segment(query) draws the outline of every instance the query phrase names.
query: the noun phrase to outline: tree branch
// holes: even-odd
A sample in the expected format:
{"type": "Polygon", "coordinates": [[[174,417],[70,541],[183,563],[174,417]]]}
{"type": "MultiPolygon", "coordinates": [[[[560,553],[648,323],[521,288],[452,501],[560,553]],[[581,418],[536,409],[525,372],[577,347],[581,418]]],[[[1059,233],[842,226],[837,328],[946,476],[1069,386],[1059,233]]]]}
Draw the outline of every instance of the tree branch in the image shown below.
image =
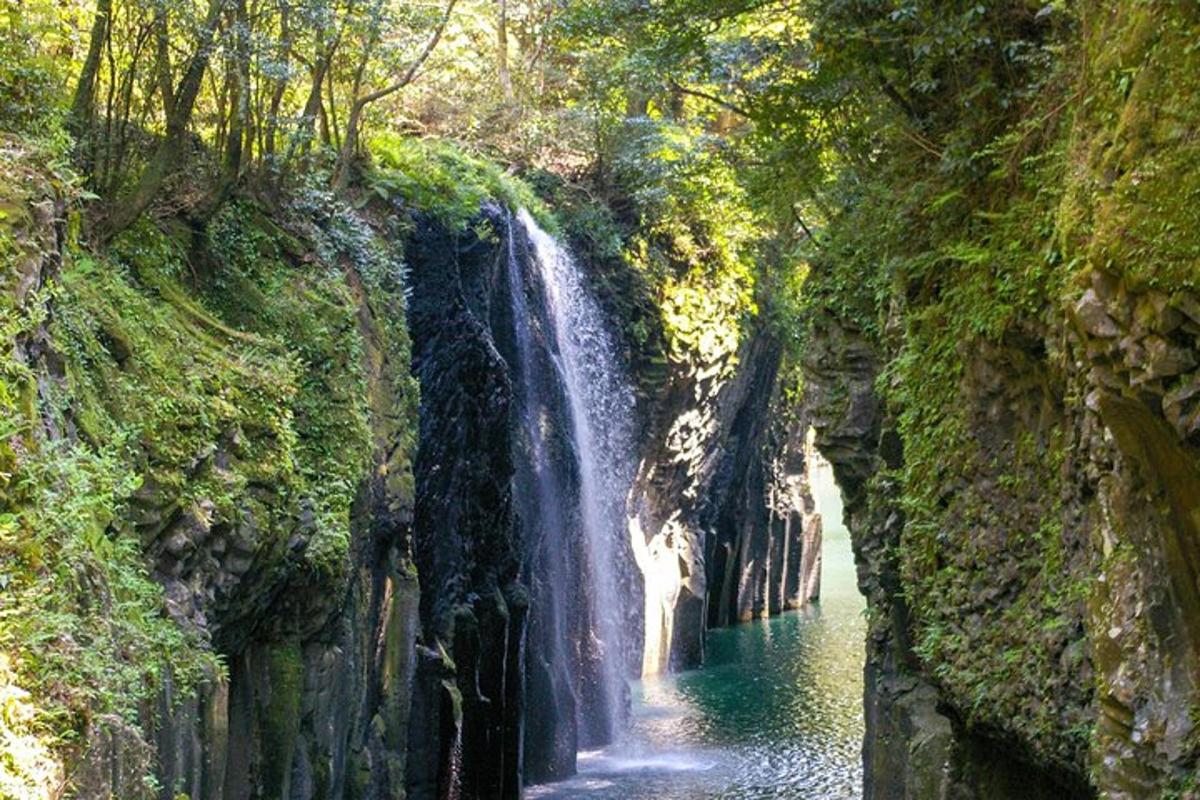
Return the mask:
{"type": "Polygon", "coordinates": [[[413,81],[418,71],[424,64],[436,48],[447,26],[458,0],[449,0],[439,24],[421,52],[398,81],[364,96],[356,101],[356,105],[362,107],[398,91],[413,81]]]}
{"type": "Polygon", "coordinates": [[[749,110],[734,104],[719,97],[700,90],[687,87],[679,83],[671,77],[667,79],[672,88],[681,93],[703,99],[716,104],[740,116],[749,120],[753,120],[754,116],[749,110]]]}
{"type": "Polygon", "coordinates": [[[795,207],[793,206],[791,210],[795,219],[809,240],[820,250],[821,246],[808,226],[795,207]]]}
{"type": "Polygon", "coordinates": [[[412,82],[421,66],[426,62],[437,46],[447,26],[458,0],[448,0],[447,6],[440,22],[421,51],[398,81],[361,97],[357,96],[363,71],[370,54],[370,49],[364,50],[363,57],[355,76],[352,94],[354,98],[347,118],[345,136],[340,149],[332,186],[336,189],[344,189],[350,181],[351,165],[356,150],[361,117],[364,109],[369,104],[398,91],[412,82]]]}

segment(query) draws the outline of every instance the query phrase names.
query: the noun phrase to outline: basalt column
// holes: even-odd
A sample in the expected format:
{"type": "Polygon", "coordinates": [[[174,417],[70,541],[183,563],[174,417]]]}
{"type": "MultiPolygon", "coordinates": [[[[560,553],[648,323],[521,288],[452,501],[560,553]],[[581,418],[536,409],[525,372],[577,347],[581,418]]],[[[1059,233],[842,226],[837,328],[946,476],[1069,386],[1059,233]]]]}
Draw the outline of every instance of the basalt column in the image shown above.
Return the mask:
{"type": "Polygon", "coordinates": [[[812,576],[817,568],[820,522],[807,487],[806,444],[807,420],[781,386],[782,347],[767,329],[759,328],[748,331],[739,349],[708,362],[672,362],[672,374],[650,413],[641,464],[631,497],[629,526],[645,588],[645,630],[642,671],[649,674],[696,666],[703,661],[705,630],[796,608],[814,595],[812,576]]]}
{"type": "MultiPolygon", "coordinates": [[[[506,364],[497,351],[488,328],[489,292],[504,252],[469,228],[457,233],[427,219],[418,219],[408,250],[413,285],[410,319],[414,343],[414,370],[421,383],[420,440],[416,464],[415,557],[420,577],[422,634],[413,704],[407,780],[409,798],[498,798],[519,796],[521,781],[520,737],[523,706],[523,651],[527,595],[517,579],[520,566],[512,497],[513,463],[509,440],[512,388],[506,364]]],[[[503,232],[503,216],[495,208],[485,213],[483,223],[503,232]]]]}

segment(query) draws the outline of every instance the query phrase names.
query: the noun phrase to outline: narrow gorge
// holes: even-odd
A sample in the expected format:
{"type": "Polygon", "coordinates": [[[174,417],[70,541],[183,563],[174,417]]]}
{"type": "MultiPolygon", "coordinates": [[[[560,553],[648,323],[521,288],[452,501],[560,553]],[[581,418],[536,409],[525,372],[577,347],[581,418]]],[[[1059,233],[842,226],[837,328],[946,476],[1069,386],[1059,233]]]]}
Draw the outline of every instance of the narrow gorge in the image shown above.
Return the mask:
{"type": "MultiPolygon", "coordinates": [[[[694,407],[661,408],[635,394],[627,361],[604,312],[571,253],[524,211],[490,206],[466,235],[455,235],[435,222],[420,223],[409,249],[415,370],[421,384],[423,425],[415,470],[417,574],[431,576],[422,595],[423,640],[450,644],[446,653],[428,661],[429,720],[413,716],[414,736],[434,741],[422,754],[427,783],[409,783],[411,796],[436,796],[448,774],[470,795],[502,796],[505,780],[540,782],[574,775],[577,753],[615,743],[628,723],[631,679],[664,671],[702,653],[708,603],[723,603],[751,618],[775,612],[800,605],[799,586],[813,583],[820,524],[807,490],[803,431],[773,448],[752,431],[742,453],[726,452],[728,439],[754,388],[770,392],[775,365],[768,360],[766,381],[716,381],[710,388],[714,410],[684,451],[673,445],[682,417],[694,414],[694,407]],[[708,573],[703,556],[686,549],[706,534],[681,522],[679,485],[659,484],[648,498],[654,468],[680,469],[690,481],[711,480],[734,459],[750,460],[758,473],[757,496],[727,490],[756,517],[757,528],[744,532],[731,523],[727,558],[708,573]],[[770,493],[789,491],[772,506],[764,473],[773,467],[780,471],[770,493]],[[668,529],[648,538],[644,523],[668,529]],[[451,727],[442,714],[461,708],[451,727]],[[661,462],[645,467],[648,450],[661,462]]],[[[694,377],[681,369],[666,379],[690,383],[694,377]]]]}
{"type": "Polygon", "coordinates": [[[0,800],[1200,800],[1200,7],[1190,0],[807,1],[639,0],[174,0],[11,3],[0,38],[0,800]]]}

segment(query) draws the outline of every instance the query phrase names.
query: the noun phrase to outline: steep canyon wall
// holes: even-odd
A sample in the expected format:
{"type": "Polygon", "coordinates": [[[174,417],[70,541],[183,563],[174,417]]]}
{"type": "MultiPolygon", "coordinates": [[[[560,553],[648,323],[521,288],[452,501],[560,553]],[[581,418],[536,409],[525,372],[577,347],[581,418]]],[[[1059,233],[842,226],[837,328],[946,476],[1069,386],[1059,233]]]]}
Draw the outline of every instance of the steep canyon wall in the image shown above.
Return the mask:
{"type": "MultiPolygon", "coordinates": [[[[1195,8],[1178,4],[1087,4],[1071,45],[1088,55],[1072,78],[1081,104],[1040,154],[1055,182],[1038,193],[1047,223],[1031,228],[1031,206],[989,202],[1044,239],[1006,236],[1025,277],[1013,279],[1002,257],[981,260],[978,272],[959,264],[953,284],[942,281],[888,296],[877,325],[818,303],[806,355],[807,402],[822,453],[832,462],[844,493],[862,589],[869,600],[866,768],[868,798],[1146,798],[1195,796],[1197,759],[1194,618],[1197,487],[1196,367],[1200,360],[1194,202],[1197,111],[1195,92],[1196,54],[1181,42],[1198,29],[1195,8]],[[1002,281],[1041,286],[996,329],[979,321],[1003,302],[1002,281]],[[1119,70],[1134,76],[1127,88],[1108,81],[1119,70]]],[[[810,283],[818,296],[833,286],[835,267],[819,262],[810,283]]],[[[845,299],[853,294],[844,283],[832,296],[845,299]]]]}
{"type": "MultiPolygon", "coordinates": [[[[73,796],[139,798],[355,797],[392,795],[403,787],[418,595],[410,555],[414,405],[402,291],[394,250],[377,244],[389,230],[331,201],[292,216],[289,229],[234,204],[214,220],[207,236],[176,228],[169,235],[143,228],[104,257],[90,255],[67,235],[68,213],[55,187],[37,181],[32,170],[22,186],[28,206],[10,224],[19,249],[10,301],[31,325],[17,335],[17,376],[28,380],[29,426],[6,444],[5,456],[26,470],[43,455],[80,470],[99,457],[102,474],[125,483],[111,502],[91,484],[62,473],[34,508],[65,515],[39,522],[26,535],[89,576],[84,603],[48,592],[46,614],[77,614],[82,624],[68,645],[78,666],[100,657],[100,672],[78,680],[109,704],[83,722],[62,779],[73,796]],[[68,521],[87,520],[96,502],[114,503],[103,534],[79,551],[68,521]],[[143,601],[127,581],[142,574],[163,588],[166,609],[124,612],[143,601]],[[132,565],[115,562],[122,542],[137,542],[132,565]],[[318,333],[301,343],[286,338],[296,329],[318,333]],[[188,252],[189,278],[179,272],[178,252],[188,252]],[[114,682],[129,673],[134,685],[114,682]]],[[[8,600],[21,597],[23,572],[8,572],[8,600]]]]}
{"type": "Polygon", "coordinates": [[[704,631],[797,608],[809,599],[801,588],[811,586],[818,564],[802,555],[819,549],[820,521],[807,486],[806,455],[807,418],[783,404],[778,376],[782,350],[767,331],[749,332],[739,350],[724,362],[677,364],[648,416],[649,442],[631,495],[630,526],[633,539],[646,542],[638,559],[646,584],[644,673],[698,666],[703,660],[704,631]]]}

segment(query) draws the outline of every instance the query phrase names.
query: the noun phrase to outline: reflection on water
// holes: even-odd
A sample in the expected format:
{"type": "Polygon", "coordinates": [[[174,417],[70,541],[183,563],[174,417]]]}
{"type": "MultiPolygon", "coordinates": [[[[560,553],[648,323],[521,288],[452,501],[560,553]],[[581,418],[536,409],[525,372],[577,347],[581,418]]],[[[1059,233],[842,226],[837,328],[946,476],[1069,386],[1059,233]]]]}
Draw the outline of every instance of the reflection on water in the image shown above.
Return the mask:
{"type": "Polygon", "coordinates": [[[579,754],[579,776],[561,783],[529,788],[527,797],[557,800],[591,798],[598,800],[679,800],[782,798],[793,800],[858,800],[861,796],[862,674],[865,627],[862,600],[855,588],[853,562],[836,490],[826,468],[818,471],[815,489],[826,531],[820,607],[710,633],[707,664],[699,670],[644,681],[634,686],[634,719],[622,742],[604,750],[579,754]]]}

